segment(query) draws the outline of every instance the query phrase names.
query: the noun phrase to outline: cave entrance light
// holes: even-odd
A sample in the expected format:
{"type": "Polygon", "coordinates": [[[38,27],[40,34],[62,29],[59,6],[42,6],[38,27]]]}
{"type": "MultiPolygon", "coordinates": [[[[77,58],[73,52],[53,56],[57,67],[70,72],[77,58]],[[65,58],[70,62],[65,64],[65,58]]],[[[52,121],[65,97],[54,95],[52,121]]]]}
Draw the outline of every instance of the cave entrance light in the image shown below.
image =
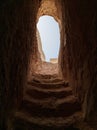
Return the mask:
{"type": "Polygon", "coordinates": [[[45,61],[48,62],[56,63],[58,62],[58,58],[60,45],[60,31],[58,22],[56,22],[56,21],[53,17],[45,15],[46,16],[41,16],[39,19],[38,23],[37,24],[37,28],[39,32],[41,40],[42,48],[42,50],[45,56],[45,61]]]}

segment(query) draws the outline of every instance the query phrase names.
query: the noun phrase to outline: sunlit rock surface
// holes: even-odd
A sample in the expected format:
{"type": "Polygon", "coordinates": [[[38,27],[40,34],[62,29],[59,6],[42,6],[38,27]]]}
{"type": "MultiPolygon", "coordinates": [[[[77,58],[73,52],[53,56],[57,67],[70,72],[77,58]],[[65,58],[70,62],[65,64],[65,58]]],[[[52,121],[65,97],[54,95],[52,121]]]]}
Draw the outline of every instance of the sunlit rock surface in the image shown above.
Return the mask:
{"type": "Polygon", "coordinates": [[[90,1],[88,0],[83,1],[79,0],[71,1],[67,0],[61,1],[63,0],[31,0],[27,1],[23,0],[22,1],[12,0],[7,1],[3,0],[5,1],[0,1],[0,65],[0,130],[26,130],[32,130],[30,129],[39,130],[62,130],[67,129],[90,130],[97,130],[97,13],[97,1],[95,0],[90,1]],[[43,64],[41,60],[40,55],[38,50],[38,46],[36,34],[36,25],[38,18],[44,14],[48,15],[52,15],[58,22],[60,27],[61,38],[61,43],[58,62],[58,66],[49,70],[53,71],[52,74],[46,74],[46,70],[47,66],[43,68],[43,64]],[[39,67],[39,74],[37,71],[39,67]],[[38,64],[42,65],[42,68],[38,64]]]}

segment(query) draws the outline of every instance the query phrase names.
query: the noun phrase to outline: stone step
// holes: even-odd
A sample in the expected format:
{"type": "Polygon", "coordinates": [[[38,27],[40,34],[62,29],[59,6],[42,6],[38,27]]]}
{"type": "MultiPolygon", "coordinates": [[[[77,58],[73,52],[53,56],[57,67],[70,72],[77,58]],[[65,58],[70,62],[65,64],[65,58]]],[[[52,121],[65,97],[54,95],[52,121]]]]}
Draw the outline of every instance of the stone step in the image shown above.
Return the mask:
{"type": "Polygon", "coordinates": [[[74,96],[70,96],[67,98],[61,99],[57,99],[56,101],[55,97],[53,100],[53,98],[44,100],[39,100],[33,99],[26,97],[23,99],[20,109],[20,110],[28,112],[30,114],[35,117],[37,116],[41,117],[39,116],[44,117],[66,117],[71,115],[77,111],[81,110],[81,108],[80,104],[79,104],[74,96]]]}
{"type": "Polygon", "coordinates": [[[43,88],[36,85],[37,86],[32,86],[31,84],[27,84],[25,88],[38,91],[47,92],[47,91],[50,92],[55,92],[68,91],[72,91],[72,87],[68,86],[70,85],[59,87],[45,87],[43,88]]]}
{"type": "Polygon", "coordinates": [[[32,75],[32,78],[28,80],[30,81],[41,82],[49,83],[48,82],[54,83],[55,81],[55,83],[64,81],[65,80],[61,77],[57,75],[41,75],[37,74],[39,75],[32,75]]]}
{"type": "Polygon", "coordinates": [[[63,98],[72,94],[72,89],[73,88],[69,87],[64,88],[66,87],[62,88],[50,89],[43,89],[39,88],[29,85],[28,85],[26,90],[25,93],[31,97],[35,98],[36,99],[40,99],[53,97],[58,98],[63,98]]]}
{"type": "MultiPolygon", "coordinates": [[[[32,129],[37,130],[65,130],[63,129],[68,130],[66,129],[69,125],[70,126],[76,122],[77,121],[81,121],[82,119],[82,112],[77,112],[72,115],[68,117],[34,117],[27,113],[22,111],[17,111],[14,116],[14,124],[13,122],[15,129],[15,130],[24,129],[28,128],[26,129],[29,130],[27,129],[32,130],[32,129]]],[[[72,130],[74,129],[69,129],[72,130]]]]}
{"type": "Polygon", "coordinates": [[[48,82],[50,83],[46,83],[34,82],[29,82],[26,84],[40,88],[47,89],[53,89],[60,88],[64,87],[62,88],[67,87],[69,86],[68,82],[63,81],[61,82],[56,83],[52,83],[48,82]]]}
{"type": "Polygon", "coordinates": [[[54,74],[46,74],[48,73],[43,74],[37,73],[33,73],[32,78],[32,80],[35,79],[48,80],[53,80],[57,79],[62,80],[63,79],[58,73],[54,74]]]}
{"type": "Polygon", "coordinates": [[[63,82],[65,80],[58,78],[50,78],[46,79],[45,77],[43,78],[39,78],[35,77],[31,80],[30,81],[30,82],[34,82],[47,83],[56,83],[63,82]]]}

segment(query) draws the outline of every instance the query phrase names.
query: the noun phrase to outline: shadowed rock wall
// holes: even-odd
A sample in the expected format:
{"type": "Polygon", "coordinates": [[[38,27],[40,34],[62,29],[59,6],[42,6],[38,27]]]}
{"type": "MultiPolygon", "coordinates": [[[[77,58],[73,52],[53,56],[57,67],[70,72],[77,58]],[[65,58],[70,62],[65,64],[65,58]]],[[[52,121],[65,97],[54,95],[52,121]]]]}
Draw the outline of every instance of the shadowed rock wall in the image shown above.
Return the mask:
{"type": "Polygon", "coordinates": [[[22,98],[23,86],[25,85],[27,78],[27,71],[29,63],[29,59],[30,53],[35,51],[33,42],[34,42],[36,37],[35,30],[36,30],[35,25],[36,21],[35,23],[36,16],[35,12],[37,12],[38,2],[37,0],[31,0],[27,1],[23,0],[19,1],[15,0],[16,1],[10,0],[8,1],[0,1],[0,17],[1,15],[0,24],[0,129],[4,130],[7,126],[6,121],[9,116],[9,119],[12,115],[14,110],[12,109],[19,105],[19,104],[22,98]],[[36,5],[37,3],[37,7],[36,5]]]}
{"type": "Polygon", "coordinates": [[[95,126],[97,123],[97,35],[97,22],[97,1],[95,0],[91,0],[93,1],[87,0],[83,1],[79,0],[71,1],[65,0],[63,6],[63,11],[61,12],[64,12],[65,16],[64,15],[66,34],[66,44],[68,52],[69,72],[69,80],[72,87],[73,85],[75,95],[79,97],[79,99],[83,104],[83,108],[85,119],[89,121],[89,124],[91,124],[95,126]]]}

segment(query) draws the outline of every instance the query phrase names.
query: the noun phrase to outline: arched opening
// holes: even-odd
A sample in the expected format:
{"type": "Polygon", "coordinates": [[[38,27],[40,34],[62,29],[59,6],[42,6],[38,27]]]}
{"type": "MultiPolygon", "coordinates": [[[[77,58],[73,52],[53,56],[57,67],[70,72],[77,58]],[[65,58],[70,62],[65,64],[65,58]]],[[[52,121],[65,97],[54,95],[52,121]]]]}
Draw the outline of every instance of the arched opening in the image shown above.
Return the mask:
{"type": "Polygon", "coordinates": [[[51,16],[45,15],[40,17],[38,22],[37,24],[37,28],[39,33],[40,39],[41,42],[38,43],[38,47],[41,52],[40,53],[42,58],[41,59],[47,62],[56,63],[58,62],[59,51],[60,47],[60,31],[58,22],[51,16]],[[40,44],[42,45],[39,45],[40,44]]]}

